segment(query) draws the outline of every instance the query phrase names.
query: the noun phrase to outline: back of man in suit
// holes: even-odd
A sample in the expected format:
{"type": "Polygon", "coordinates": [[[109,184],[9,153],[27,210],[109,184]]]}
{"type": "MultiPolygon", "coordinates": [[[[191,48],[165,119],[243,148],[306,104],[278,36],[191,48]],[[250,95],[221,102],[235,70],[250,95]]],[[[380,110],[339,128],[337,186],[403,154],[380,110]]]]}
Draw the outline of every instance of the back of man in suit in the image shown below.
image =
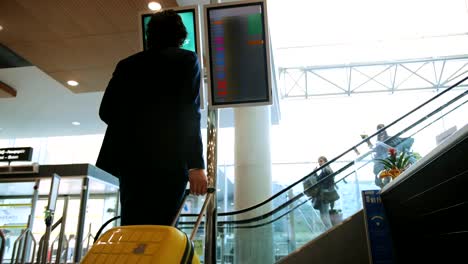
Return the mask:
{"type": "Polygon", "coordinates": [[[181,201],[188,179],[193,194],[206,194],[207,180],[204,171],[203,149],[200,131],[200,104],[199,100],[200,70],[197,54],[179,48],[187,34],[179,16],[174,11],[165,11],[154,14],[149,24],[148,35],[149,49],[131,56],[119,62],[108,85],[101,103],[99,114],[101,118],[108,126],[96,165],[120,178],[121,204],[121,225],[148,224],[168,225],[173,220],[181,201]]]}

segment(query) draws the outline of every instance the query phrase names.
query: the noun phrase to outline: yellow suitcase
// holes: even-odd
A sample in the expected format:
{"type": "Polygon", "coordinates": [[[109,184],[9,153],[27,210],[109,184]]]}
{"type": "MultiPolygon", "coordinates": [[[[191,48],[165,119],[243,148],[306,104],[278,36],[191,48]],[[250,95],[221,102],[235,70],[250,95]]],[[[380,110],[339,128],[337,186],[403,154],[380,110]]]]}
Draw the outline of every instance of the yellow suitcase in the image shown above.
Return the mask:
{"type": "Polygon", "coordinates": [[[82,260],[81,264],[164,264],[199,264],[200,260],[195,252],[192,241],[197,231],[208,202],[212,199],[214,192],[214,188],[208,188],[207,196],[199,214],[189,239],[185,233],[174,227],[189,191],[187,190],[179,211],[172,224],[174,226],[146,225],[140,225],[116,227],[110,229],[99,238],[99,235],[106,225],[119,218],[118,216],[111,219],[103,225],[96,235],[97,239],[89,251],[82,260]]]}
{"type": "Polygon", "coordinates": [[[161,226],[141,225],[139,226],[130,226],[116,227],[109,230],[100,237],[83,259],[81,263],[92,264],[122,264],[126,263],[145,264],[183,264],[187,263],[200,264],[198,257],[194,252],[194,248],[192,243],[184,232],[170,226],[161,226]]]}

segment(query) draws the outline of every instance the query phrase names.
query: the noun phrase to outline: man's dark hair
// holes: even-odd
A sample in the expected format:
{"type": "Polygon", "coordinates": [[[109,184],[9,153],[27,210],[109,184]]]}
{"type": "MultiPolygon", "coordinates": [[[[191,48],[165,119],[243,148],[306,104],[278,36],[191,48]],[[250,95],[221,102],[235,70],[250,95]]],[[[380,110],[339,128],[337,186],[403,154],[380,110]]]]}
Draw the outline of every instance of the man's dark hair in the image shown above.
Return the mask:
{"type": "Polygon", "coordinates": [[[173,10],[163,10],[165,11],[158,12],[152,15],[150,22],[148,23],[147,36],[147,40],[148,48],[180,47],[183,43],[187,36],[187,32],[185,27],[180,16],[173,10]]]}

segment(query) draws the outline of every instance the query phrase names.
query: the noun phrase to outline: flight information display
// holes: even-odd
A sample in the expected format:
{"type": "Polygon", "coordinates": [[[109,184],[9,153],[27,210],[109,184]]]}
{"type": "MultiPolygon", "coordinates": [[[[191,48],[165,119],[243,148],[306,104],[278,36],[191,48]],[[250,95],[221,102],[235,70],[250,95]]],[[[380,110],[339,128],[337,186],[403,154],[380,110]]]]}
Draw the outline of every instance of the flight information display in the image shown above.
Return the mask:
{"type": "Polygon", "coordinates": [[[227,5],[210,5],[205,7],[205,17],[207,25],[207,38],[209,57],[210,104],[219,107],[230,107],[244,105],[271,104],[270,71],[268,53],[268,45],[266,27],[266,10],[264,1],[227,5]]]}
{"type": "MultiPolygon", "coordinates": [[[[186,9],[174,10],[180,16],[185,27],[187,31],[187,37],[183,44],[181,48],[195,52],[197,52],[197,32],[196,21],[197,17],[195,12],[195,8],[186,9]]],[[[148,27],[148,24],[151,18],[152,13],[141,14],[142,46],[145,51],[148,47],[147,46],[147,40],[146,31],[148,27]]]]}

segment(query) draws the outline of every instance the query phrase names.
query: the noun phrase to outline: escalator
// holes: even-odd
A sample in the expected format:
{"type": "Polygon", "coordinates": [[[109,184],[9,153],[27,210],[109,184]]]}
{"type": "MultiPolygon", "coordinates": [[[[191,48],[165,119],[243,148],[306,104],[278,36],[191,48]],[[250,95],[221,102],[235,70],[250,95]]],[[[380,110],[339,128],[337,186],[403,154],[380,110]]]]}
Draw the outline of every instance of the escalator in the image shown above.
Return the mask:
{"type": "MultiPolygon", "coordinates": [[[[374,160],[379,147],[391,146],[401,151],[406,151],[414,157],[412,166],[417,166],[419,160],[430,153],[453,133],[468,124],[468,81],[468,77],[452,79],[453,85],[376,132],[365,138],[322,166],[316,169],[261,203],[245,209],[237,211],[218,213],[217,224],[217,263],[273,263],[277,262],[300,263],[284,261],[315,243],[324,252],[328,250],[329,255],[317,253],[317,260],[336,264],[329,258],[334,256],[341,259],[352,258],[357,262],[351,261],[347,263],[367,263],[358,260],[366,257],[367,249],[361,245],[365,235],[359,227],[362,222],[362,211],[361,190],[380,189],[382,182],[374,171],[376,164],[374,160]],[[333,177],[340,197],[335,207],[340,209],[329,215],[329,222],[325,221],[318,210],[314,209],[311,199],[305,193],[303,182],[329,164],[335,172],[308,189],[316,187],[328,178],[333,177]],[[379,143],[376,138],[385,131],[395,131],[384,141],[379,143]],[[346,241],[345,237],[351,238],[346,241]]],[[[196,215],[183,214],[178,227],[185,231],[189,232],[194,223],[196,215]]],[[[203,232],[199,231],[199,241],[203,240],[203,232]]]]}

